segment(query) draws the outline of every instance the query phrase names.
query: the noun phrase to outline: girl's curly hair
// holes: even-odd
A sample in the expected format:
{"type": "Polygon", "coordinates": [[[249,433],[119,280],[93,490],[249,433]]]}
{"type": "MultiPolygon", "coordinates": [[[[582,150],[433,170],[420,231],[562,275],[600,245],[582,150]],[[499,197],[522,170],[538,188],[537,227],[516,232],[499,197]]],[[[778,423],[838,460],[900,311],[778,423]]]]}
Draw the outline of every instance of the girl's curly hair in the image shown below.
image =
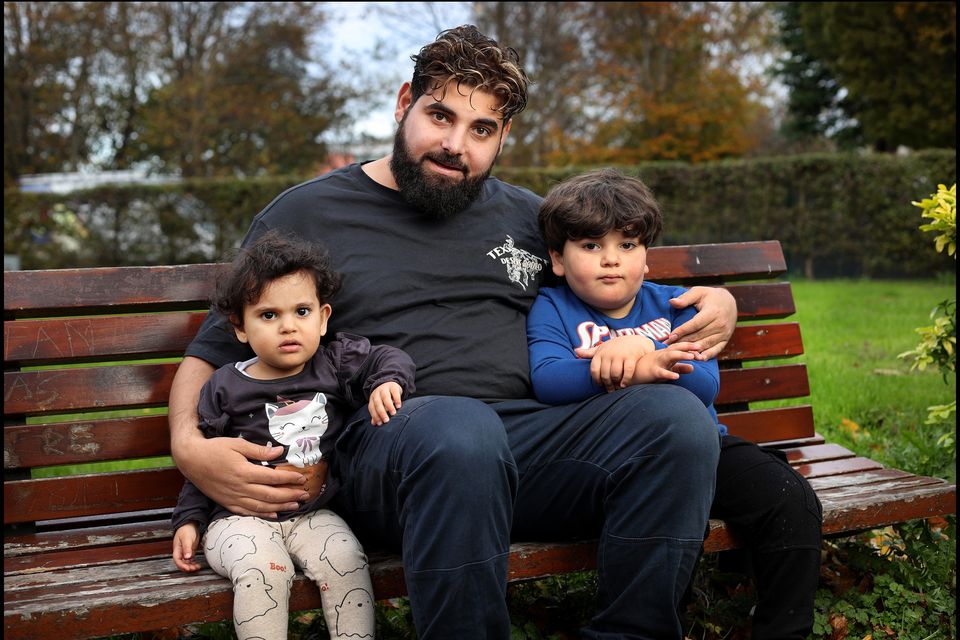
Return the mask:
{"type": "Polygon", "coordinates": [[[418,54],[411,56],[415,64],[411,85],[413,102],[423,95],[445,86],[448,81],[455,80],[458,91],[462,85],[473,91],[480,89],[494,94],[501,101],[498,111],[506,122],[526,107],[528,86],[530,81],[520,65],[519,54],[512,48],[501,47],[496,41],[484,35],[474,25],[463,25],[440,33],[435,41],[423,47],[418,54]]]}
{"type": "Polygon", "coordinates": [[[318,300],[322,303],[328,302],[340,289],[340,275],[332,268],[328,252],[322,245],[282,234],[275,231],[270,231],[256,239],[253,243],[240,249],[235,258],[218,279],[214,296],[211,300],[213,307],[227,317],[232,324],[242,328],[244,307],[257,303],[265,289],[271,282],[284,276],[302,271],[313,277],[318,300]]]}

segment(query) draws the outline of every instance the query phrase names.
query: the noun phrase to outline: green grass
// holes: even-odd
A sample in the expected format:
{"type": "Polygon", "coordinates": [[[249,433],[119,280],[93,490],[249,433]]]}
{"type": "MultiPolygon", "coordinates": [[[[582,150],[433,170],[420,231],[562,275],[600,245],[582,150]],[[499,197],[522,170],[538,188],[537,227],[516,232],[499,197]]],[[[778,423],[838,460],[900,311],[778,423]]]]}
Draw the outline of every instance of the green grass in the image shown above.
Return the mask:
{"type": "MultiPolygon", "coordinates": [[[[947,428],[926,426],[927,406],[948,402],[956,398],[956,376],[952,373],[946,381],[937,371],[910,371],[910,363],[897,356],[915,347],[920,339],[914,328],[930,324],[929,313],[942,300],[955,297],[953,284],[930,281],[890,281],[834,280],[830,281],[797,281],[792,283],[798,312],[791,319],[800,322],[805,354],[789,361],[807,363],[816,428],[828,441],[840,443],[856,452],[915,473],[930,473],[955,480],[955,468],[950,460],[919,460],[912,450],[929,446],[947,428]]],[[[774,407],[784,402],[764,403],[774,407]]],[[[949,430],[955,431],[955,419],[949,430]]]]}

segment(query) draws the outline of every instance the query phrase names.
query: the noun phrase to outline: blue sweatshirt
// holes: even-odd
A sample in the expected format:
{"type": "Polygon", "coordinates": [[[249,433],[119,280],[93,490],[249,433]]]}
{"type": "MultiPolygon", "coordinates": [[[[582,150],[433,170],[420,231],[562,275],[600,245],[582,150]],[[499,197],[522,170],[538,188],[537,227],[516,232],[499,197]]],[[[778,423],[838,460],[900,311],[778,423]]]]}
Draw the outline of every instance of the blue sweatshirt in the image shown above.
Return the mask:
{"type": "MultiPolygon", "coordinates": [[[[527,331],[533,389],[538,400],[548,404],[564,404],[582,401],[594,395],[606,392],[605,388],[594,383],[590,375],[590,360],[577,357],[574,350],[581,347],[589,348],[618,335],[645,335],[653,341],[657,349],[667,348],[664,341],[673,329],[693,317],[697,310],[693,307],[677,310],[670,305],[669,300],[684,293],[685,288],[644,282],[629,315],[620,319],[611,318],[582,302],[566,285],[550,288],[541,288],[528,316],[527,331]]],[[[681,375],[678,380],[665,382],[681,386],[692,392],[702,401],[717,422],[717,416],[713,403],[719,389],[719,371],[715,358],[707,361],[686,361],[693,366],[693,372],[681,375]]],[[[726,436],[727,428],[718,422],[718,431],[726,436]]]]}

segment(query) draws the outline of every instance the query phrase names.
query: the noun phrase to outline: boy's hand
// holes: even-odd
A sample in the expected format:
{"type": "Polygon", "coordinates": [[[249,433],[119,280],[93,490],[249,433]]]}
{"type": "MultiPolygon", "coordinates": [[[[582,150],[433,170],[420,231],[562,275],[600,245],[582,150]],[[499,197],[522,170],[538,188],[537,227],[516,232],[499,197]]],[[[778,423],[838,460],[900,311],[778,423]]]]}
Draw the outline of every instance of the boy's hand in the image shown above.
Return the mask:
{"type": "Polygon", "coordinates": [[[368,404],[368,409],[371,416],[371,423],[376,426],[380,426],[388,422],[390,417],[394,415],[401,406],[402,388],[397,382],[390,381],[382,384],[375,388],[371,394],[368,404]]]}
{"type": "MultiPolygon", "coordinates": [[[[646,355],[637,362],[635,371],[629,383],[630,384],[655,383],[679,379],[680,375],[690,373],[694,370],[693,365],[681,361],[697,359],[698,351],[692,349],[695,343],[678,343],[646,355]]],[[[622,386],[628,386],[625,380],[622,386]]]]}
{"type": "Polygon", "coordinates": [[[177,529],[173,539],[173,559],[177,567],[184,572],[194,572],[202,568],[195,558],[195,553],[199,543],[199,530],[195,522],[188,522],[177,529]]]}
{"type": "Polygon", "coordinates": [[[673,330],[665,342],[670,345],[682,339],[692,342],[698,342],[704,348],[699,360],[707,360],[715,357],[723,350],[733,333],[737,318],[736,300],[725,288],[696,286],[680,296],[670,300],[671,305],[678,309],[694,305],[699,311],[694,317],[673,330]]]}
{"type": "Polygon", "coordinates": [[[621,382],[626,378],[631,378],[637,362],[645,355],[656,350],[655,345],[651,339],[642,335],[616,336],[590,349],[579,348],[574,351],[579,358],[591,358],[590,374],[594,383],[604,387],[609,391],[621,387],[621,382]]]}

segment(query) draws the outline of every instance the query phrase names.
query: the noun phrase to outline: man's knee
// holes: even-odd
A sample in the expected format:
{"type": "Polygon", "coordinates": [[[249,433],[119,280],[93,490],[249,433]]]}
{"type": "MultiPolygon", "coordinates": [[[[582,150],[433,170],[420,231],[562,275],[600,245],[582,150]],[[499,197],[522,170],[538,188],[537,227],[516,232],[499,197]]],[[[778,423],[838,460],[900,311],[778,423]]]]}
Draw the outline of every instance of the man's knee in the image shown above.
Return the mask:
{"type": "Polygon", "coordinates": [[[624,404],[618,410],[626,415],[627,422],[635,427],[654,431],[658,449],[662,455],[677,457],[690,463],[694,462],[715,469],[719,457],[720,441],[716,423],[701,401],[692,393],[682,387],[666,384],[644,385],[628,389],[624,397],[618,404],[624,404]]]}
{"type": "Polygon", "coordinates": [[[515,468],[502,422],[497,414],[484,403],[470,398],[437,396],[423,399],[408,413],[407,422],[396,441],[396,462],[401,469],[409,472],[430,469],[455,483],[459,478],[474,485],[490,473],[502,469],[504,465],[515,468]]]}

